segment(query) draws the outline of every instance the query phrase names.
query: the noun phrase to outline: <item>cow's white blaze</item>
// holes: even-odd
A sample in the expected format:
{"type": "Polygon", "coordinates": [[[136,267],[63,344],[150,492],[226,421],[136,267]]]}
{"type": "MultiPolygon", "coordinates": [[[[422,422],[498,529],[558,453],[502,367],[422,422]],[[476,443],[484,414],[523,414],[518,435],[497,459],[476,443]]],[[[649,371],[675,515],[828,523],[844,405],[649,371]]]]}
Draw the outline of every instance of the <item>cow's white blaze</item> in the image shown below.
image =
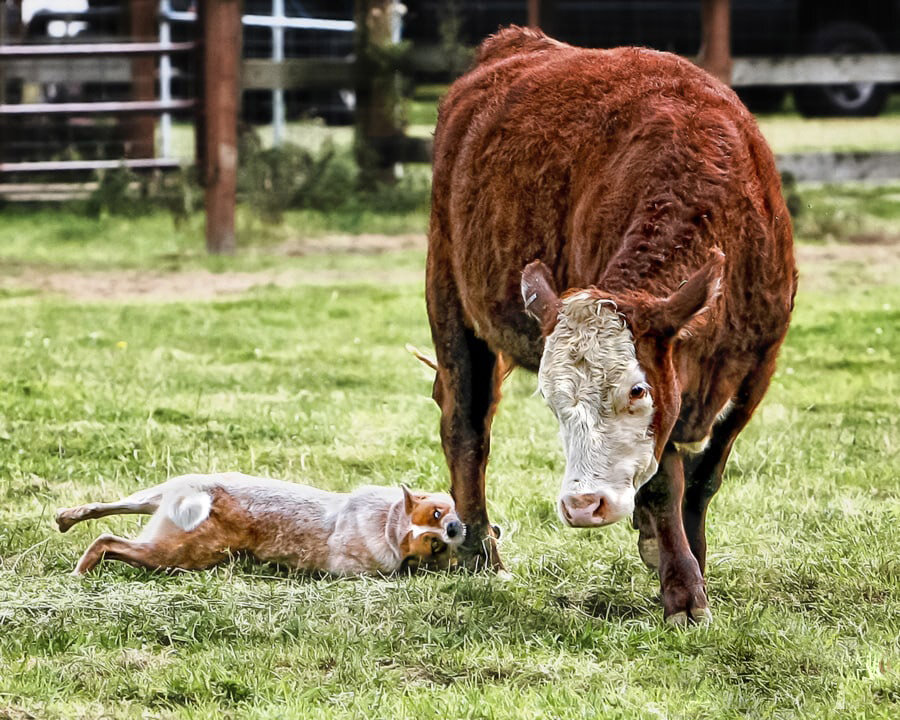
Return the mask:
{"type": "Polygon", "coordinates": [[[599,299],[581,291],[562,300],[558,321],[552,333],[547,337],[539,371],[539,389],[559,421],[566,464],[558,505],[561,519],[572,526],[596,526],[609,524],[633,513],[635,491],[657,471],[650,426],[654,409],[651,389],[646,387],[646,378],[637,360],[633,337],[612,301],[599,299]],[[644,392],[639,391],[633,392],[635,387],[644,387],[644,392]]]}

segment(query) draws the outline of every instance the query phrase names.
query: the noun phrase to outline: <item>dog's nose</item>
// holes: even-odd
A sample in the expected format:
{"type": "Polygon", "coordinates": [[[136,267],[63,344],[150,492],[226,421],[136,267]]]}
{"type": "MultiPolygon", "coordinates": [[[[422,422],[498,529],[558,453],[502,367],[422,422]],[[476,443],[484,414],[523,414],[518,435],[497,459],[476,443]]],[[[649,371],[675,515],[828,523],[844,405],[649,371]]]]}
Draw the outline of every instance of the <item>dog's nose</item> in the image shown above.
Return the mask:
{"type": "Polygon", "coordinates": [[[448,538],[452,539],[456,537],[460,534],[462,530],[462,526],[461,522],[457,521],[452,521],[446,525],[446,533],[448,538]]]}

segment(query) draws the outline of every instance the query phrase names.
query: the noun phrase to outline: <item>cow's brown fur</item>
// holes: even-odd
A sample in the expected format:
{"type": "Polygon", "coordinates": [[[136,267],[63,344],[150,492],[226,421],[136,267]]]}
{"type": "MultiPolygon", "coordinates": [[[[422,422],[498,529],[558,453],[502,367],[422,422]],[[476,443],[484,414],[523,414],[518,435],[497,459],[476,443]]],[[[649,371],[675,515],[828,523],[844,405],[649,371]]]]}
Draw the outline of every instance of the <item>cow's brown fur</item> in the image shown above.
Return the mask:
{"type": "Polygon", "coordinates": [[[483,42],[475,67],[453,85],[441,106],[435,140],[433,197],[427,268],[427,301],[438,364],[434,395],[442,410],[441,432],[458,510],[469,529],[468,544],[488,538],[488,562],[499,568],[500,560],[490,536],[484,497],[484,471],[489,450],[491,418],[500,396],[497,354],[532,371],[539,367],[543,344],[542,327],[525,312],[519,289],[524,266],[535,259],[549,267],[549,281],[561,290],[591,287],[598,297],[614,298],[634,334],[638,359],[654,391],[658,473],[638,494],[635,518],[644,539],[657,538],[660,551],[660,572],[666,616],[705,607],[703,520],[732,444],[765,392],[789,321],[796,285],[791,226],[772,156],[751,115],[728,88],[687,61],[670,54],[637,48],[588,51],[557,42],[539,32],[510,26],[483,42]],[[665,323],[680,310],[658,301],[674,295],[690,278],[697,285],[681,296],[707,308],[680,330],[665,323]],[[711,435],[707,451],[687,461],[673,443],[693,443],[711,435]],[[716,415],[730,398],[735,406],[718,425],[716,415]]]}

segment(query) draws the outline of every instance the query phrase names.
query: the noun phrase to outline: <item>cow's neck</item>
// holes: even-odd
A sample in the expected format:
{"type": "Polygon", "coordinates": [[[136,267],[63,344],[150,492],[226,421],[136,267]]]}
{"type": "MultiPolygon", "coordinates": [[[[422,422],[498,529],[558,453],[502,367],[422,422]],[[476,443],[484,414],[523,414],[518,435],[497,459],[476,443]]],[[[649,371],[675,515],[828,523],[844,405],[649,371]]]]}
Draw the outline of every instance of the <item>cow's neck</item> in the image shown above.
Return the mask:
{"type": "Polygon", "coordinates": [[[710,214],[702,207],[685,205],[669,196],[662,200],[645,200],[638,205],[618,243],[611,243],[608,237],[603,238],[604,247],[593,248],[597,264],[592,269],[592,277],[582,279],[612,295],[632,291],[643,291],[661,297],[669,295],[708,259],[712,233],[710,214]]]}

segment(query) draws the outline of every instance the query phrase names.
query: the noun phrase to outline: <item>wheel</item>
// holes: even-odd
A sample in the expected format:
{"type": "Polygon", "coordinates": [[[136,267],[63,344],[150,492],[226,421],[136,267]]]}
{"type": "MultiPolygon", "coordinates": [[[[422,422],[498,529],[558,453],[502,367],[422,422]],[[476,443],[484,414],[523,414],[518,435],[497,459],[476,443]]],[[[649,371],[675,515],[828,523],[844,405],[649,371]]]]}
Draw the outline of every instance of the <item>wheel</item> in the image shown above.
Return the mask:
{"type": "Polygon", "coordinates": [[[786,96],[786,89],[776,86],[755,86],[753,87],[745,87],[737,89],[737,94],[741,100],[751,112],[758,113],[771,113],[779,111],[782,107],[786,96]]]}
{"type": "MultiPolygon", "coordinates": [[[[883,109],[888,96],[888,86],[869,82],[837,85],[812,85],[798,87],[794,92],[795,102],[800,113],[806,117],[867,116],[877,116],[883,109]]],[[[886,52],[885,45],[876,32],[861,24],[849,22],[839,22],[826,25],[814,31],[810,38],[807,48],[809,52],[817,54],[867,53],[886,52]]]]}

